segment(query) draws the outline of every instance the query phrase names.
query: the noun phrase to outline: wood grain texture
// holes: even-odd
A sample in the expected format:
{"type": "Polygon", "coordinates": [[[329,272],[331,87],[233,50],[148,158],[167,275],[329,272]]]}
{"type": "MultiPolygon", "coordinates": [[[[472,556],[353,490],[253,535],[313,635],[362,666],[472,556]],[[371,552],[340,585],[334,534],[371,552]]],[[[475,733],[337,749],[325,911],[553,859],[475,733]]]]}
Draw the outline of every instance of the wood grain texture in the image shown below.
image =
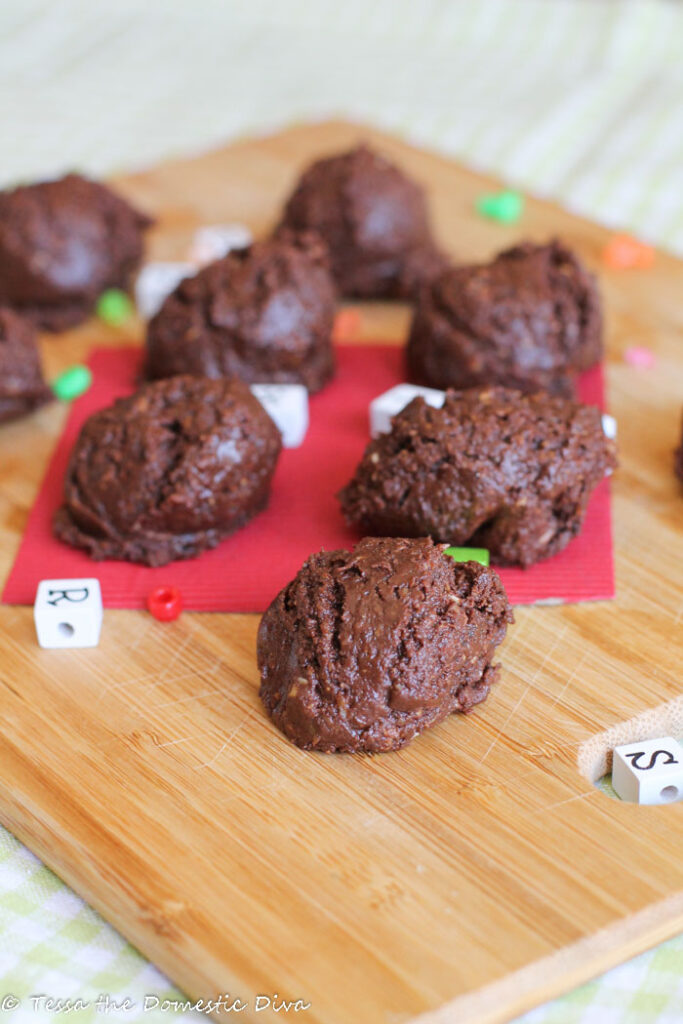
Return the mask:
{"type": "MultiPolygon", "coordinates": [[[[375,757],[324,756],[301,752],[288,744],[267,720],[257,699],[256,616],[186,615],[166,626],[138,612],[107,611],[100,646],[89,651],[43,651],[36,646],[30,608],[0,607],[0,819],[183,988],[198,998],[229,991],[247,1000],[260,992],[305,999],[313,1005],[297,1018],[327,1024],[416,1021],[502,1022],[683,928],[683,805],[644,809],[609,800],[591,784],[619,727],[640,716],[651,731],[681,715],[683,499],[671,469],[682,397],[681,265],[660,253],[654,271],[600,272],[607,307],[609,399],[619,423],[621,465],[613,479],[617,601],[576,606],[519,609],[501,653],[504,675],[488,702],[467,718],[455,716],[399,753],[375,757]],[[642,374],[622,363],[625,346],[649,345],[659,357],[656,369],[642,374]]],[[[126,193],[160,217],[152,242],[153,256],[179,257],[197,221],[244,220],[259,234],[268,228],[301,167],[313,157],[369,137],[429,187],[438,235],[452,253],[467,260],[485,257],[524,234],[541,240],[558,232],[595,268],[607,232],[542,202],[529,201],[522,226],[504,227],[475,218],[472,201],[491,181],[377,133],[338,123],[291,129],[276,137],[244,142],[195,160],[173,163],[117,182],[126,193]]],[[[7,572],[65,411],[57,406],[2,429],[1,570],[7,572]]],[[[43,343],[50,373],[83,357],[92,344],[113,343],[120,334],[95,323],[43,343]]],[[[364,338],[401,338],[408,322],[405,307],[361,306],[364,338]]],[[[281,1020],[283,1015],[251,1014],[240,1019],[281,1020]]]]}

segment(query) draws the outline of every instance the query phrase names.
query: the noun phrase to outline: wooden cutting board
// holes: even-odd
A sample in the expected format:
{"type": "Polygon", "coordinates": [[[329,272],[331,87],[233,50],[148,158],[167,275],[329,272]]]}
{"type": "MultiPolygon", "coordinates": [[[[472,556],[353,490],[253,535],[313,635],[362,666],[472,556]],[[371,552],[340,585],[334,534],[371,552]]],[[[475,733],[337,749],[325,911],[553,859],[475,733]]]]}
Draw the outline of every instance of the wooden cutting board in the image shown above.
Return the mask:
{"type": "MultiPolygon", "coordinates": [[[[593,785],[615,740],[683,730],[680,669],[683,658],[683,494],[671,471],[683,393],[681,264],[661,253],[652,271],[600,272],[607,310],[609,398],[620,427],[621,465],[613,479],[618,598],[614,602],[520,609],[501,653],[504,676],[489,700],[469,717],[455,716],[399,753],[373,757],[321,756],[294,749],[269,723],[257,698],[256,616],[188,615],[166,626],[142,612],[108,611],[97,650],[49,651],[37,648],[30,609],[0,607],[0,820],[192,996],[207,998],[227,990],[251,1005],[239,1019],[282,1020],[285,1015],[253,1011],[257,992],[311,1003],[296,1019],[329,1024],[504,1021],[683,929],[683,805],[647,809],[610,800],[593,785]],[[628,344],[647,345],[658,354],[657,368],[639,373],[621,360],[628,344]]],[[[502,226],[481,220],[473,213],[474,198],[494,182],[370,130],[332,123],[303,127],[121,179],[119,187],[160,219],[151,244],[153,257],[179,258],[197,222],[246,221],[257,234],[267,230],[299,171],[311,158],[369,138],[428,186],[438,235],[454,256],[478,260],[525,235],[540,239],[559,233],[595,268],[608,232],[545,203],[529,201],[521,226],[502,226]]],[[[66,410],[56,406],[1,430],[1,572],[6,574],[66,410]]],[[[51,375],[120,334],[95,322],[43,344],[51,375]]],[[[408,320],[405,306],[361,306],[364,338],[402,338],[408,320]]]]}

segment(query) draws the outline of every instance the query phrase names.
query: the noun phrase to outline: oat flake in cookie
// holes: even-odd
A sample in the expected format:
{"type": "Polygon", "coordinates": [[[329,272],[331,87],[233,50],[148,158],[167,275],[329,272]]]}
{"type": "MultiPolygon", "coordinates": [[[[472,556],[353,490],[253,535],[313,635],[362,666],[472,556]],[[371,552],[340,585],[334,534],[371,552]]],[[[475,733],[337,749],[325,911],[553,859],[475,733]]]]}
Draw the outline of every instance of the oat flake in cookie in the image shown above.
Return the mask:
{"type": "Polygon", "coordinates": [[[258,662],[261,675],[260,697],[277,727],[297,746],[324,752],[378,752],[398,749],[454,711],[466,712],[485,699],[500,670],[492,662],[496,647],[503,639],[512,615],[505,591],[495,571],[474,562],[456,563],[429,539],[365,538],[351,551],[342,550],[313,554],[265,612],[258,632],[258,662]]]}
{"type": "Polygon", "coordinates": [[[542,393],[528,396],[509,389],[499,388],[488,390],[448,391],[442,408],[433,408],[417,397],[393,419],[391,430],[370,442],[350,483],[341,492],[340,499],[345,518],[362,532],[382,536],[428,536],[449,544],[487,548],[495,564],[528,566],[563,549],[580,530],[590,495],[607,471],[616,465],[616,445],[604,435],[599,409],[542,393]]]}
{"type": "Polygon", "coordinates": [[[70,174],[57,180],[20,187],[0,193],[0,302],[19,311],[39,327],[55,331],[74,325],[87,318],[101,293],[110,288],[129,289],[143,256],[143,234],[152,222],[108,187],[75,174],[70,174]]]}
{"type": "Polygon", "coordinates": [[[407,361],[411,381],[441,389],[466,388],[498,384],[528,392],[543,390],[567,396],[574,395],[574,374],[597,363],[602,357],[602,320],[600,299],[593,276],[586,271],[572,251],[556,240],[546,245],[524,243],[501,253],[488,264],[451,267],[420,294],[407,345],[407,361]]]}
{"type": "Polygon", "coordinates": [[[312,230],[321,235],[329,248],[333,273],[341,294],[347,297],[372,298],[413,298],[423,283],[447,266],[448,261],[437,248],[432,238],[423,190],[389,161],[365,146],[359,146],[351,151],[316,161],[303,174],[285,206],[279,229],[312,230]]]}
{"type": "Polygon", "coordinates": [[[30,412],[51,399],[51,392],[44,380],[35,332],[31,324],[8,308],[0,308],[0,422],[18,418],[30,412]]]}
{"type": "Polygon", "coordinates": [[[320,390],[334,375],[334,358],[331,338],[335,312],[336,293],[329,269],[326,248],[316,236],[287,234],[279,239],[254,243],[251,247],[234,251],[181,282],[148,325],[146,375],[154,379],[181,373],[204,375],[212,378],[235,375],[249,383],[300,383],[313,392],[320,390]]]}
{"type": "Polygon", "coordinates": [[[61,540],[86,550],[94,559],[121,559],[156,566],[197,555],[206,548],[212,548],[263,509],[268,501],[271,480],[282,444],[279,431],[245,384],[235,379],[211,380],[180,376],[145,386],[135,393],[92,415],[85,423],[74,448],[66,476],[63,506],[55,516],[54,532],[61,540]]]}

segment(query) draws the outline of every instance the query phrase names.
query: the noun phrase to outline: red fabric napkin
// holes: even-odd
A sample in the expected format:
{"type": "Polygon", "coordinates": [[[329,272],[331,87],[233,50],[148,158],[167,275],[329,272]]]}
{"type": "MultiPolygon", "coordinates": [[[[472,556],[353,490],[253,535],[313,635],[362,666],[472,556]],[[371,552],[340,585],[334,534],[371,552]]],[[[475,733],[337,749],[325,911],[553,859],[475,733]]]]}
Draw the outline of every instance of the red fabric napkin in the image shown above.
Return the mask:
{"type": "MultiPolygon", "coordinates": [[[[398,346],[338,345],[338,374],[332,383],[310,400],[310,428],[302,447],[283,451],[275,474],[269,507],[245,527],[200,557],[154,569],[118,561],[92,562],[87,555],[56,540],[51,533],[52,515],[61,502],[62,484],[70,452],[82,423],[93,412],[134,389],[141,359],[138,349],[95,349],[89,361],[94,377],[92,388],[74,404],[31,513],[20,549],[2,595],[5,603],[33,604],[38,581],[45,578],[99,577],[105,607],[141,608],[150,589],[167,584],[180,588],[186,610],[261,613],[312,551],[353,546],[359,537],[345,525],[335,495],[351,476],[369,438],[368,405],[372,399],[404,379],[402,352],[398,346]]],[[[527,570],[504,569],[500,572],[512,603],[571,602],[614,597],[609,488],[605,479],[593,495],[581,535],[560,554],[527,570]]],[[[583,375],[579,390],[583,400],[603,407],[603,380],[600,368],[583,375]]]]}

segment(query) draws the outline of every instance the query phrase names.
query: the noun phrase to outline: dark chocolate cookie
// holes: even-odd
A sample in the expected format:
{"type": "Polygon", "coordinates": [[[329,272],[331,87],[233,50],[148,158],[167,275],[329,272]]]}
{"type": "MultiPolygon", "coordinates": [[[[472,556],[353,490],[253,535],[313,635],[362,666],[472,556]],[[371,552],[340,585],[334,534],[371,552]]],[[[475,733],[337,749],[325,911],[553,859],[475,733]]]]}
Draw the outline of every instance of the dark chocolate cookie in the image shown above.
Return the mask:
{"type": "Polygon", "coordinates": [[[335,312],[335,288],[329,272],[327,251],[316,236],[288,234],[279,239],[257,242],[247,249],[236,250],[180,283],[148,325],[146,374],[153,379],[185,372],[214,378],[235,375],[248,382],[302,383],[313,393],[327,384],[334,372],[334,358],[331,338],[335,312]]]}
{"type": "Polygon", "coordinates": [[[600,299],[593,276],[584,269],[572,251],[556,240],[546,245],[526,243],[502,252],[490,264],[450,267],[422,291],[414,316],[407,345],[407,361],[411,380],[437,388],[466,388],[498,384],[527,392],[542,390],[568,396],[574,394],[573,376],[602,358],[602,320],[600,299]]]}
{"type": "Polygon", "coordinates": [[[86,549],[94,559],[115,558],[157,566],[176,559],[186,559],[215,546],[265,507],[268,500],[271,480],[282,444],[279,431],[245,384],[236,379],[207,380],[184,375],[144,386],[137,392],[92,415],[85,423],[73,450],[65,481],[65,500],[54,521],[54,533],[67,543],[86,549]]]}
{"type": "Polygon", "coordinates": [[[303,174],[286,204],[279,229],[314,230],[323,237],[329,248],[333,274],[341,294],[348,297],[375,298],[413,298],[421,286],[449,264],[432,239],[423,190],[391,163],[364,145],[345,153],[316,161],[303,174]]]}
{"type": "Polygon", "coordinates": [[[143,255],[143,232],[152,222],[106,186],[73,173],[58,180],[24,186],[0,193],[0,302],[16,309],[38,326],[50,330],[60,330],[86,319],[101,293],[110,287],[128,289],[143,255]]]}
{"type": "Polygon", "coordinates": [[[485,699],[500,670],[491,664],[495,648],[503,640],[512,615],[504,588],[495,571],[474,562],[456,563],[429,539],[364,539],[351,552],[343,550],[313,554],[291,582],[279,594],[264,615],[258,632],[258,660],[261,676],[260,697],[277,727],[298,746],[324,752],[378,752],[401,748],[416,735],[456,711],[467,711],[485,699]]]}
{"type": "Polygon", "coordinates": [[[604,436],[599,409],[543,393],[528,395],[499,387],[491,390],[448,391],[443,408],[433,408],[417,397],[393,419],[391,431],[370,442],[351,482],[339,494],[345,518],[363,533],[385,536],[426,536],[455,545],[469,544],[489,549],[492,561],[498,564],[528,566],[563,549],[580,530],[591,492],[616,462],[614,443],[604,436]]]}
{"type": "Polygon", "coordinates": [[[35,331],[31,324],[10,309],[2,307],[0,311],[0,422],[17,418],[32,411],[51,399],[51,392],[44,380],[35,331]]]}

